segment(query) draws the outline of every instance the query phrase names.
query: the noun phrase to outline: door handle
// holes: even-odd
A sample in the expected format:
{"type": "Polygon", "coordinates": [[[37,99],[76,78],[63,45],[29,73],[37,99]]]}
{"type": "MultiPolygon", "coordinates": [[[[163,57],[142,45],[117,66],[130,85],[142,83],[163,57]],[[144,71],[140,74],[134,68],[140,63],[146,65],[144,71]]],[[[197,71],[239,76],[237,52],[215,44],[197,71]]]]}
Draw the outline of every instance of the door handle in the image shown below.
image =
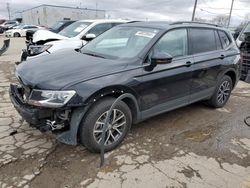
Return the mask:
{"type": "Polygon", "coordinates": [[[220,59],[224,59],[225,57],[224,53],[223,55],[222,53],[220,56],[220,59]]]}
{"type": "Polygon", "coordinates": [[[189,67],[192,65],[192,62],[188,61],[187,63],[186,61],[186,66],[189,67]]]}

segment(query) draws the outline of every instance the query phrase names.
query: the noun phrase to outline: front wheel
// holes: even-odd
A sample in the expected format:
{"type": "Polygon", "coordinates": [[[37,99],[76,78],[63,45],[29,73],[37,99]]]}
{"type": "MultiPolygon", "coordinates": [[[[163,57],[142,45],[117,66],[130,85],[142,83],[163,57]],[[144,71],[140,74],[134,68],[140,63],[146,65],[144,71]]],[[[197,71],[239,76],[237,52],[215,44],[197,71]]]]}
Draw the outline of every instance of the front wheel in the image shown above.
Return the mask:
{"type": "Polygon", "coordinates": [[[229,76],[225,75],[223,77],[218,84],[214,93],[210,100],[208,101],[209,105],[216,108],[220,108],[224,106],[227,102],[231,94],[231,92],[233,87],[232,83],[232,79],[229,76]]]}
{"type": "MultiPolygon", "coordinates": [[[[93,105],[81,123],[80,132],[79,136],[82,144],[89,150],[93,152],[100,152],[101,144],[101,137],[104,124],[106,118],[109,110],[112,104],[115,100],[115,98],[107,98],[97,102],[97,103],[93,105]]],[[[131,112],[128,106],[121,100],[113,110],[110,118],[108,122],[108,126],[106,132],[105,130],[104,149],[105,151],[109,151],[113,149],[119,145],[123,141],[129,130],[131,126],[132,121],[132,117],[131,112]]]]}

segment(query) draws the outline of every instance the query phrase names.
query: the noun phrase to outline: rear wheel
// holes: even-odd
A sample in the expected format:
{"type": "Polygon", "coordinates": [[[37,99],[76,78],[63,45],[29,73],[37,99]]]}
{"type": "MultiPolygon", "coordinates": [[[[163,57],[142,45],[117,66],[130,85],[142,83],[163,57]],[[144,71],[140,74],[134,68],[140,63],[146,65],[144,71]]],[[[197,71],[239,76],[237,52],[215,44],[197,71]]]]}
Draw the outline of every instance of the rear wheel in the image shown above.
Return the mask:
{"type": "Polygon", "coordinates": [[[16,37],[20,37],[21,36],[20,33],[16,33],[18,32],[14,33],[14,35],[12,36],[16,37]]]}
{"type": "Polygon", "coordinates": [[[227,102],[231,94],[232,89],[233,87],[232,83],[232,79],[229,76],[225,75],[224,75],[220,82],[219,82],[213,95],[209,101],[208,100],[209,105],[216,108],[220,108],[224,106],[227,102]]]}
{"type": "MultiPolygon", "coordinates": [[[[87,149],[93,152],[100,152],[101,144],[101,137],[104,124],[106,118],[109,110],[112,104],[115,100],[115,98],[106,98],[94,104],[86,115],[81,124],[79,137],[82,143],[87,149]]],[[[108,126],[105,132],[104,150],[109,151],[113,149],[119,145],[123,141],[129,130],[131,126],[132,121],[132,117],[131,112],[129,108],[125,103],[121,101],[113,110],[110,118],[108,122],[108,126]]]]}

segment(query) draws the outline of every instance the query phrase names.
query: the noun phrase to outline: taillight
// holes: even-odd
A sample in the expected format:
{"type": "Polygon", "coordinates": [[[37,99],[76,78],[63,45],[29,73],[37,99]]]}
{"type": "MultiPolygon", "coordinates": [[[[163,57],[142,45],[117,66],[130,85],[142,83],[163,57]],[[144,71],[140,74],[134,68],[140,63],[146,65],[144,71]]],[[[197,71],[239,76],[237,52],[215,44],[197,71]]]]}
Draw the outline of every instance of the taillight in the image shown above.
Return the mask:
{"type": "Polygon", "coordinates": [[[240,52],[240,63],[243,64],[243,52],[240,52]]]}

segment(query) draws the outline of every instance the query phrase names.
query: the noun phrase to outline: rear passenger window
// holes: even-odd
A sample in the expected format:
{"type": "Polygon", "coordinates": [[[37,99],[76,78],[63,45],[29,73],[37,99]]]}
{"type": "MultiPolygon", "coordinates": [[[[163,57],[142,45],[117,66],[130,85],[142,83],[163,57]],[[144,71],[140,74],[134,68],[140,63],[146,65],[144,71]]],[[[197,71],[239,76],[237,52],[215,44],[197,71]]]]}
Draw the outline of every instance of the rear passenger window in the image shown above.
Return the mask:
{"type": "Polygon", "coordinates": [[[229,46],[231,42],[227,34],[223,31],[219,31],[219,35],[221,40],[222,45],[224,49],[229,46]]]}
{"type": "Polygon", "coordinates": [[[207,52],[217,50],[217,46],[215,36],[214,30],[210,29],[202,29],[199,28],[195,29],[190,29],[190,42],[191,40],[190,49],[191,53],[193,54],[207,52]]]}
{"type": "Polygon", "coordinates": [[[215,35],[216,41],[217,49],[222,49],[222,47],[220,39],[217,31],[215,31],[215,35]]]}
{"type": "Polygon", "coordinates": [[[187,30],[185,29],[176,29],[178,30],[173,30],[166,33],[157,43],[154,48],[154,51],[160,52],[164,52],[169,54],[174,57],[182,56],[187,55],[187,30]]]}

